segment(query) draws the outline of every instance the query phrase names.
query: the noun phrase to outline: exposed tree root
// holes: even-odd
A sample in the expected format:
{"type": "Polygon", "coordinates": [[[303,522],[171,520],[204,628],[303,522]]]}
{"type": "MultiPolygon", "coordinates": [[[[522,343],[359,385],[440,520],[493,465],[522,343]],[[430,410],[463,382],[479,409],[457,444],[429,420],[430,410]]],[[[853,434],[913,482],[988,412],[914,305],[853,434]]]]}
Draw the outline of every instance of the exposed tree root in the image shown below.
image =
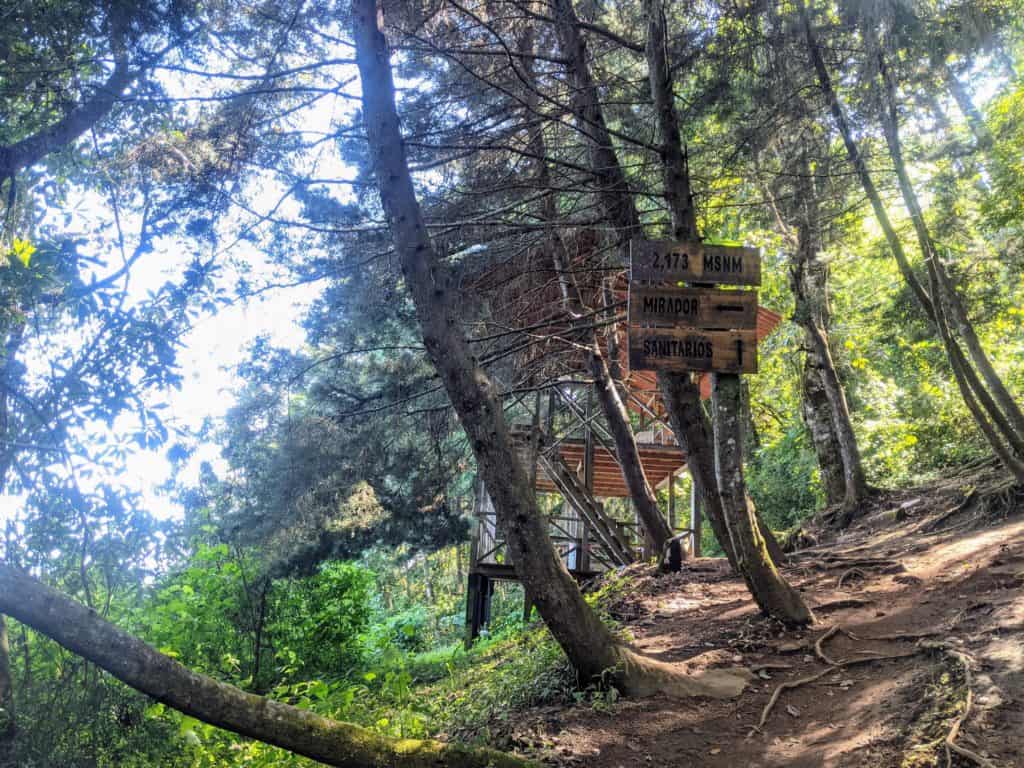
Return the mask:
{"type": "Polygon", "coordinates": [[[859,575],[863,579],[867,578],[865,572],[859,567],[852,567],[845,571],[840,576],[837,581],[836,588],[837,590],[842,588],[845,580],[855,575],[859,575]]]}
{"type": "Polygon", "coordinates": [[[768,702],[762,711],[758,724],[752,727],[747,736],[748,740],[756,733],[760,733],[783,692],[787,690],[794,689],[814,682],[829,674],[846,667],[864,663],[905,658],[917,655],[929,647],[922,644],[912,651],[895,654],[882,654],[861,658],[852,658],[836,661],[826,654],[823,648],[825,642],[840,632],[854,639],[879,639],[877,638],[861,638],[845,630],[839,625],[834,625],[814,642],[815,654],[826,664],[826,668],[810,675],[796,680],[784,682],[777,686],[768,702]]]}
{"type": "Polygon", "coordinates": [[[662,693],[673,698],[686,698],[702,696],[720,699],[728,699],[738,697],[755,676],[749,669],[736,667],[713,669],[700,668],[693,662],[669,663],[656,660],[623,648],[619,653],[620,660],[619,681],[624,693],[637,697],[644,697],[662,693]]]}
{"type": "Polygon", "coordinates": [[[919,640],[923,638],[933,637],[946,634],[945,630],[931,630],[922,632],[894,633],[890,634],[867,636],[858,636],[848,632],[845,633],[853,639],[867,641],[886,641],[909,640],[919,640]]]}
{"type": "Polygon", "coordinates": [[[1005,517],[1024,504],[1024,486],[1011,480],[1002,482],[980,491],[973,487],[964,497],[962,501],[938,517],[924,522],[916,530],[923,533],[932,533],[951,530],[944,526],[948,521],[972,506],[977,507],[977,513],[965,523],[969,524],[974,520],[981,520],[1005,517]]]}
{"type": "Polygon", "coordinates": [[[943,741],[947,768],[952,768],[952,752],[957,754],[984,768],[997,768],[993,762],[973,751],[956,743],[957,738],[963,725],[970,715],[973,704],[973,678],[971,670],[971,659],[964,653],[956,650],[942,643],[923,644],[923,647],[938,650],[955,660],[963,670],[966,692],[966,698],[961,712],[954,720],[948,733],[943,741]]]}
{"type": "Polygon", "coordinates": [[[966,690],[966,698],[961,712],[954,720],[945,738],[936,741],[935,746],[942,744],[945,752],[947,768],[952,768],[953,752],[983,768],[997,768],[991,760],[957,743],[957,738],[963,725],[971,714],[973,703],[973,680],[970,657],[942,642],[925,642],[922,638],[943,634],[939,631],[916,633],[899,633],[867,637],[855,635],[836,624],[814,641],[815,655],[827,665],[825,669],[799,679],[784,682],[777,686],[763,709],[757,725],[751,727],[747,735],[748,740],[756,733],[763,733],[763,728],[784,691],[794,689],[814,682],[840,669],[857,664],[912,657],[928,650],[937,650],[954,659],[963,670],[966,690]],[[855,640],[873,641],[917,639],[918,643],[914,650],[897,654],[874,654],[861,658],[835,660],[824,651],[824,644],[839,632],[855,640]]]}
{"type": "Polygon", "coordinates": [[[834,671],[837,667],[829,667],[814,674],[797,680],[784,682],[777,686],[768,702],[762,711],[760,719],[757,725],[752,727],[747,736],[748,739],[752,737],[754,733],[760,733],[779,698],[784,690],[793,689],[818,680],[828,674],[834,671]]]}
{"type": "Polygon", "coordinates": [[[871,599],[861,598],[842,598],[813,606],[813,610],[817,613],[825,613],[838,610],[863,607],[873,604],[875,601],[871,599]]]}
{"type": "Polygon", "coordinates": [[[933,532],[941,528],[946,521],[960,513],[973,502],[977,494],[977,488],[971,488],[971,490],[966,494],[961,502],[935,519],[924,523],[920,526],[919,530],[926,533],[933,532]]]}
{"type": "Polygon", "coordinates": [[[838,663],[825,654],[823,650],[823,644],[834,635],[841,630],[841,626],[837,624],[833,626],[816,641],[814,645],[815,652],[818,657],[828,665],[833,667],[838,666],[838,663]]]}
{"type": "Polygon", "coordinates": [[[886,558],[861,558],[847,559],[821,558],[823,559],[797,564],[803,568],[813,568],[825,571],[843,568],[848,570],[857,569],[866,569],[884,573],[893,573],[905,570],[904,566],[900,563],[886,558]]]}

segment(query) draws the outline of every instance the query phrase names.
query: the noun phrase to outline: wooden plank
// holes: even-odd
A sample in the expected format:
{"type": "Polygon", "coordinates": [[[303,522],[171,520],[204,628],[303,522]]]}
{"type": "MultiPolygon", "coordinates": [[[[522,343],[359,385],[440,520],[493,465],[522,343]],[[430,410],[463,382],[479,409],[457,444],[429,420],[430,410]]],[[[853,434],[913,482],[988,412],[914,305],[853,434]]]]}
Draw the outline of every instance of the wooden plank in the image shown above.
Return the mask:
{"type": "Polygon", "coordinates": [[[630,326],[629,331],[629,364],[631,370],[679,370],[715,371],[726,373],[757,373],[757,339],[755,330],[711,331],[689,328],[640,328],[630,326]]]}
{"type": "Polygon", "coordinates": [[[708,330],[757,329],[758,295],[756,291],[736,291],[702,288],[656,287],[630,283],[629,294],[628,321],[630,325],[661,325],[671,327],[680,325],[708,330]]]}
{"type": "Polygon", "coordinates": [[[683,282],[698,282],[757,286],[761,284],[761,261],[759,249],[745,246],[729,246],[705,244],[698,242],[652,241],[634,238],[631,242],[631,280],[674,283],[683,282]]]}

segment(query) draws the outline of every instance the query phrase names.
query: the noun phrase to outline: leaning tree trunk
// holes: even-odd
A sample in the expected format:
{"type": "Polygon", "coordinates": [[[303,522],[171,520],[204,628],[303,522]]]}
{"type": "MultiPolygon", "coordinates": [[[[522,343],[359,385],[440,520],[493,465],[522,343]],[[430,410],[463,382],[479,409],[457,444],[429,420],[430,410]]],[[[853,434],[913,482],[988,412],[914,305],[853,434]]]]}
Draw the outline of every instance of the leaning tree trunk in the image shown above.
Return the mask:
{"type": "Polygon", "coordinates": [[[803,625],[814,621],[814,616],[797,590],[792,587],[777,570],[760,533],[753,510],[746,495],[742,464],[742,431],[739,415],[741,395],[739,375],[733,374],[714,374],[712,380],[712,398],[716,471],[724,514],[741,572],[755,600],[764,613],[790,625],[803,625]]]}
{"type": "Polygon", "coordinates": [[[983,150],[990,150],[994,143],[994,139],[965,85],[960,80],[953,68],[948,63],[943,66],[943,73],[949,89],[975,138],[977,148],[983,150]]]}
{"type": "Polygon", "coordinates": [[[936,312],[947,311],[961,337],[971,359],[987,385],[1010,427],[1008,437],[1019,457],[1024,458],[1024,414],[991,363],[980,342],[964,305],[941,260],[906,168],[899,131],[895,84],[889,74],[883,51],[879,50],[879,66],[885,102],[882,112],[883,131],[905,205],[909,213],[930,277],[936,283],[938,292],[932,290],[932,299],[936,312]]]}
{"type": "MultiPolygon", "coordinates": [[[[644,13],[648,24],[645,50],[649,72],[649,84],[661,141],[661,158],[664,192],[671,216],[674,238],[678,240],[700,240],[692,198],[689,170],[681,139],[679,122],[675,107],[672,75],[667,56],[667,36],[666,21],[661,8],[654,0],[644,0],[644,13]]],[[[686,434],[686,446],[695,455],[698,471],[702,476],[698,487],[702,488],[710,519],[714,526],[714,516],[719,514],[723,526],[730,531],[733,551],[730,562],[740,563],[736,536],[745,534],[731,530],[727,496],[714,475],[706,477],[716,449],[706,438],[709,431],[703,423],[699,428],[686,425],[680,413],[670,417],[686,434]],[[716,489],[719,500],[709,502],[707,489],[716,489]]],[[[679,395],[672,400],[680,403],[693,397],[696,386],[688,374],[658,372],[660,391],[679,395]]],[[[753,517],[753,529],[771,558],[781,562],[785,556],[774,535],[755,512],[743,488],[744,507],[753,517]]],[[[697,418],[704,423],[705,416],[699,407],[687,411],[689,418],[697,418]]],[[[762,582],[748,582],[751,587],[762,582]]],[[[683,440],[677,431],[677,439],[683,440]]]]}
{"type": "MultiPolygon", "coordinates": [[[[598,399],[614,441],[617,461],[644,531],[650,552],[663,553],[673,535],[658,505],[657,499],[648,481],[640,459],[640,452],[627,410],[609,368],[608,362],[602,352],[595,332],[589,320],[584,320],[588,327],[583,331],[590,369],[598,399]]],[[[573,321],[585,315],[578,287],[560,244],[555,244],[552,249],[554,264],[563,288],[563,296],[568,314],[573,321]]]]}
{"type": "MultiPolygon", "coordinates": [[[[575,23],[575,13],[569,0],[558,0],[555,5],[559,41],[569,54],[570,70],[575,90],[572,101],[574,115],[581,131],[586,135],[594,177],[600,187],[599,196],[610,218],[621,224],[623,243],[640,228],[640,219],[629,193],[629,185],[614,153],[595,85],[586,64],[586,45],[575,23]]],[[[650,551],[663,553],[673,535],[661,510],[640,461],[640,452],[627,409],[603,354],[594,327],[589,324],[582,332],[598,401],[615,445],[615,453],[650,551]]],[[[562,290],[562,297],[570,316],[579,317],[585,314],[583,300],[566,254],[560,243],[552,242],[551,251],[562,290]]],[[[531,150],[540,160],[540,183],[542,187],[550,186],[542,128],[538,128],[531,138],[531,150]]],[[[546,199],[546,218],[553,219],[554,199],[553,194],[546,199]]],[[[528,58],[525,66],[528,76],[532,78],[532,63],[528,58]]],[[[535,88],[526,96],[536,101],[535,88]]]]}
{"type": "MultiPolygon", "coordinates": [[[[625,240],[641,233],[640,220],[630,188],[613,147],[611,136],[606,126],[597,90],[589,71],[585,44],[571,0],[554,0],[556,28],[574,88],[573,109],[580,128],[587,136],[592,174],[599,187],[598,196],[606,215],[625,240]]],[[[665,401],[676,436],[687,456],[687,462],[702,475],[697,481],[698,492],[702,495],[713,530],[726,552],[730,552],[713,473],[713,449],[706,423],[695,428],[685,424],[687,418],[700,413],[698,396],[698,408],[672,413],[672,405],[665,401]]],[[[689,179],[687,173],[678,173],[665,181],[677,195],[675,199],[690,204],[689,179]]],[[[688,377],[680,374],[659,374],[659,380],[666,375],[675,380],[669,382],[673,391],[684,392],[691,384],[688,377]]],[[[670,158],[663,158],[665,170],[681,167],[670,158]]],[[[677,137],[675,145],[681,164],[682,150],[677,137]]]]}
{"type": "Polygon", "coordinates": [[[100,617],[97,613],[10,566],[0,564],[0,610],[103,669],[131,687],[183,713],[202,721],[330,765],[348,768],[379,768],[386,765],[401,768],[476,767],[524,768],[529,762],[490,750],[472,748],[429,740],[391,739],[352,724],[327,719],[312,712],[249,693],[192,671],[100,617]]]}
{"type": "Polygon", "coordinates": [[[707,695],[729,697],[740,694],[750,676],[745,670],[716,670],[690,676],[673,666],[640,655],[618,642],[585,600],[553,548],[525,470],[513,447],[495,384],[474,357],[458,323],[456,300],[450,274],[441,262],[428,235],[415,194],[399,126],[388,46],[378,26],[377,0],[353,0],[352,16],[357,62],[362,83],[363,114],[371,161],[395,250],[400,259],[405,280],[411,292],[426,349],[443,382],[451,403],[459,416],[496,511],[516,573],[551,632],[583,680],[609,679],[631,695],[646,695],[661,691],[671,695],[707,695]]]}

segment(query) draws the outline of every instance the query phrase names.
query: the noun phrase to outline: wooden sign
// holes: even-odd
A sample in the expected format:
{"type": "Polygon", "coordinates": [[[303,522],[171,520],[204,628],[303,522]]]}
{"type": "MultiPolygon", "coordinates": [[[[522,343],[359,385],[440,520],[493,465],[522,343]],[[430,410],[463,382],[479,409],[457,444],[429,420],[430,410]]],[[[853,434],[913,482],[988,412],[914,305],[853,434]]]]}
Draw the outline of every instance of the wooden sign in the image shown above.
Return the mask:
{"type": "Polygon", "coordinates": [[[733,291],[704,288],[655,287],[630,283],[628,321],[630,325],[652,325],[685,326],[708,330],[757,329],[758,295],[756,291],[733,291]]]}
{"type": "Polygon", "coordinates": [[[711,283],[758,286],[761,282],[761,262],[759,249],[743,246],[710,245],[697,242],[654,241],[635,239],[631,241],[631,281],[711,283]]]}
{"type": "Polygon", "coordinates": [[[643,370],[712,371],[724,373],[757,373],[757,343],[756,330],[740,330],[718,331],[682,327],[672,328],[646,328],[629,326],[629,366],[631,370],[643,370]]]}

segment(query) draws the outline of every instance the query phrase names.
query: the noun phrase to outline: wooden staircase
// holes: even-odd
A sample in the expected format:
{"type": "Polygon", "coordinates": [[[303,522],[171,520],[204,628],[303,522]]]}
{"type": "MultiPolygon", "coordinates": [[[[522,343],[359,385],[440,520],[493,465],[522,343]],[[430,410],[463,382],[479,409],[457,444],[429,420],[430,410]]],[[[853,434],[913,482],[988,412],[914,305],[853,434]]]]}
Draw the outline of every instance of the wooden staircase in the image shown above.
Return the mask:
{"type": "Polygon", "coordinates": [[[624,566],[633,562],[634,558],[617,522],[605,514],[603,507],[594,497],[576,473],[569,468],[555,446],[544,446],[542,441],[541,449],[538,453],[538,462],[541,468],[557,487],[565,500],[590,527],[602,548],[609,563],[615,566],[624,566]]]}

